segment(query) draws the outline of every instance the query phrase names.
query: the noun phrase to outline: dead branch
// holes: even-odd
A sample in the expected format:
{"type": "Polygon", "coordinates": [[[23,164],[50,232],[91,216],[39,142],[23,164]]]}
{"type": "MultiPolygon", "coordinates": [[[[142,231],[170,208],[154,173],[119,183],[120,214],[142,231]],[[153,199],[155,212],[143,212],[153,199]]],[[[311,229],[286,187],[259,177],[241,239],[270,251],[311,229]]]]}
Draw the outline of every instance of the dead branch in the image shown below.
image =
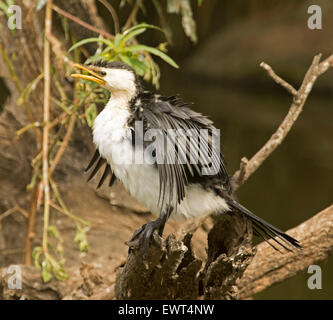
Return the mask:
{"type": "Polygon", "coordinates": [[[295,252],[291,252],[283,254],[279,254],[267,244],[263,243],[258,246],[257,253],[253,260],[238,283],[239,293],[238,299],[243,299],[251,297],[255,294],[262,291],[275,284],[283,281],[306,269],[310,265],[314,264],[326,259],[329,255],[333,253],[333,204],[331,206],[322,211],[293,229],[287,231],[287,233],[299,240],[303,248],[295,252]]]}
{"type": "Polygon", "coordinates": [[[251,225],[242,217],[225,215],[216,223],[209,233],[208,238],[208,256],[205,266],[199,274],[198,273],[203,262],[194,256],[191,243],[192,235],[188,232],[180,242],[172,233],[165,241],[155,234],[154,240],[149,249],[147,258],[143,260],[140,248],[135,243],[132,247],[125,265],[119,271],[116,278],[115,293],[117,299],[197,299],[201,296],[205,299],[235,299],[237,295],[236,280],[241,277],[246,268],[250,263],[255,253],[251,243],[252,235],[251,225]]]}
{"type": "Polygon", "coordinates": [[[298,118],[301,112],[309,94],[310,93],[317,78],[328,70],[328,69],[333,67],[333,55],[332,55],[322,62],[320,64],[321,54],[317,54],[314,58],[312,63],[308,70],[298,91],[297,91],[288,83],[277,75],[270,66],[263,62],[260,65],[276,83],[280,85],[293,95],[293,101],[286,116],[275,132],[259,151],[249,160],[243,157],[239,170],[235,172],[232,178],[233,184],[235,190],[247,180],[261,165],[271,154],[284,140],[298,118]]]}
{"type": "Polygon", "coordinates": [[[185,245],[182,241],[177,241],[172,234],[166,240],[162,240],[155,232],[154,242],[149,249],[147,259],[143,260],[140,248],[136,246],[132,247],[125,266],[119,271],[115,288],[115,292],[117,299],[192,299],[196,299],[199,294],[199,289],[198,280],[196,276],[201,266],[201,261],[195,258],[192,254],[190,247],[185,245]]]}

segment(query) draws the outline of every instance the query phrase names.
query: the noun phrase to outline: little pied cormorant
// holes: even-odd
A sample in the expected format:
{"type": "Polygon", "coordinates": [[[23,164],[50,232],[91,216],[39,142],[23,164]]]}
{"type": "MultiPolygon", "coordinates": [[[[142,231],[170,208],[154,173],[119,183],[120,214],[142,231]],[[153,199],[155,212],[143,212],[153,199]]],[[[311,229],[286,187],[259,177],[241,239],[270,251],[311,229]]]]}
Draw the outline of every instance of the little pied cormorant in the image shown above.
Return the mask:
{"type": "MultiPolygon", "coordinates": [[[[138,152],[134,142],[137,138],[134,128],[135,121],[141,121],[143,129],[143,134],[150,129],[158,129],[164,141],[172,139],[167,133],[170,129],[193,130],[198,133],[204,128],[210,132],[216,129],[207,117],[190,109],[188,104],[184,103],[179,97],[166,97],[143,90],[141,80],[132,68],[121,62],[107,62],[103,61],[88,67],[76,64],[73,66],[88,72],[89,75],[81,74],[72,74],[73,77],[94,81],[109,91],[112,95],[105,107],[94,120],[93,139],[97,149],[87,168],[89,170],[96,164],[90,176],[89,181],[105,163],[105,170],[97,187],[102,185],[106,178],[111,174],[110,186],[118,178],[133,197],[158,217],[155,221],[149,222],[134,232],[131,240],[138,239],[144,256],[147,251],[152,234],[156,230],[162,235],[165,223],[170,216],[175,218],[179,217],[192,218],[212,213],[220,214],[235,209],[251,220],[255,233],[272,245],[267,239],[271,239],[286,249],[295,248],[300,248],[298,241],[272,225],[255,215],[235,200],[222,153],[215,154],[211,134],[207,136],[205,143],[207,152],[200,152],[197,163],[190,161],[188,140],[178,139],[175,149],[179,152],[183,151],[185,161],[179,161],[178,156],[174,162],[164,161],[153,163],[128,161],[127,156],[133,158],[133,153],[138,152]],[[217,168],[216,172],[211,175],[202,175],[202,169],[209,163],[217,168]]],[[[157,159],[160,154],[162,159],[166,159],[164,147],[157,145],[154,152],[157,159]]],[[[143,147],[147,147],[147,142],[143,142],[143,147]]]]}

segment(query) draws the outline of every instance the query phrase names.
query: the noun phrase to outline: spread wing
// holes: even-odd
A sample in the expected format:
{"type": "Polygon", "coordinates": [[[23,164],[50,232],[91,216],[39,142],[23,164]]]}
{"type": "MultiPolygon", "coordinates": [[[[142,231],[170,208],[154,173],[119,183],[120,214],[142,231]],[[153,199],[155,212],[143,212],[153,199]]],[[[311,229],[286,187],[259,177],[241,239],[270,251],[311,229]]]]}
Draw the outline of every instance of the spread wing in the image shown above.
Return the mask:
{"type": "MultiPolygon", "coordinates": [[[[149,129],[159,129],[159,143],[155,144],[156,159],[158,160],[156,165],[159,173],[159,204],[162,211],[166,202],[174,208],[185,198],[185,187],[190,184],[200,182],[208,185],[213,183],[228,192],[231,190],[229,179],[225,166],[223,155],[220,151],[219,136],[215,136],[216,130],[211,120],[199,113],[192,110],[177,97],[161,97],[154,95],[139,98],[142,105],[136,104],[135,120],[143,120],[144,133],[149,129]]],[[[147,143],[143,142],[146,148],[147,143]]]]}
{"type": "Polygon", "coordinates": [[[98,149],[97,148],[93,156],[86,169],[85,168],[85,172],[88,172],[94,165],[94,167],[89,176],[87,180],[88,183],[97,173],[102,167],[104,164],[104,171],[99,182],[97,186],[97,189],[101,187],[105,181],[108,176],[110,176],[109,184],[110,188],[114,183],[116,179],[116,177],[112,171],[110,166],[106,161],[105,159],[100,156],[98,149]]]}

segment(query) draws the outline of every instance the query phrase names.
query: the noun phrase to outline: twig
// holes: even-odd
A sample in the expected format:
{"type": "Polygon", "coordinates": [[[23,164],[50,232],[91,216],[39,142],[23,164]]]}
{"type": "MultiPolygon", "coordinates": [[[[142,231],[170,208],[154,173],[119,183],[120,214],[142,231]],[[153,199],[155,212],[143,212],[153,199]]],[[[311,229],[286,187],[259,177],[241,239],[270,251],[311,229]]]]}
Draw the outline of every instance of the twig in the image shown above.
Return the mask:
{"type": "Polygon", "coordinates": [[[27,218],[28,218],[28,212],[21,208],[17,206],[15,206],[12,208],[7,210],[0,215],[0,222],[4,219],[10,215],[15,212],[19,212],[24,216],[27,218]]]}
{"type": "Polygon", "coordinates": [[[52,162],[51,168],[50,168],[49,172],[49,176],[52,176],[52,174],[57,166],[68,144],[74,128],[76,119],[76,114],[72,114],[70,117],[68,128],[66,134],[62,143],[57,153],[52,162]]]}
{"type": "Polygon", "coordinates": [[[118,16],[116,12],[111,4],[105,0],[97,0],[100,2],[107,8],[111,15],[113,20],[114,26],[114,30],[115,34],[119,34],[120,33],[119,20],[118,16]]]}
{"type": "Polygon", "coordinates": [[[85,22],[60,8],[55,5],[53,5],[53,10],[54,10],[58,13],[82,26],[107,38],[112,39],[114,38],[114,36],[107,32],[97,28],[85,22]]]}
{"type": "Polygon", "coordinates": [[[50,205],[52,205],[55,209],[71,218],[72,219],[77,221],[81,223],[86,226],[90,225],[90,222],[87,221],[76,216],[70,212],[70,211],[65,204],[61,196],[57,186],[55,182],[51,179],[50,178],[50,183],[56,199],[60,205],[60,207],[55,204],[54,202],[50,201],[50,205]]]}
{"type": "Polygon", "coordinates": [[[289,84],[276,75],[272,68],[265,63],[261,63],[261,65],[275,81],[282,86],[293,95],[293,101],[287,114],[278,128],[268,141],[264,145],[246,164],[242,162],[240,170],[236,171],[232,178],[233,184],[235,190],[247,180],[283,141],[298,118],[303,109],[303,107],[312,88],[317,78],[333,66],[333,55],[320,63],[321,54],[317,54],[314,58],[312,63],[308,70],[298,91],[297,91],[289,84]]]}
{"type": "Polygon", "coordinates": [[[31,195],[29,205],[29,213],[27,227],[25,243],[24,258],[25,264],[28,265],[32,265],[32,241],[35,235],[34,229],[35,225],[36,208],[37,204],[37,198],[39,190],[39,185],[40,187],[39,181],[37,180],[33,189],[31,192],[31,195]]]}
{"type": "Polygon", "coordinates": [[[297,91],[294,87],[284,80],[277,75],[269,65],[264,62],[261,62],[260,67],[261,67],[265,70],[266,70],[269,75],[276,83],[280,85],[284,88],[295,97],[297,95],[297,91]]]}
{"type": "Polygon", "coordinates": [[[309,265],[317,263],[326,259],[333,251],[333,205],[327,208],[310,219],[304,222],[295,228],[291,229],[287,233],[299,240],[303,247],[302,250],[283,254],[277,254],[275,250],[265,243],[258,245],[257,253],[253,260],[238,283],[239,293],[238,299],[243,299],[251,297],[255,294],[261,292],[274,284],[279,283],[289,278],[306,269],[309,265]]]}
{"type": "Polygon", "coordinates": [[[47,37],[48,34],[51,34],[52,26],[52,0],[49,0],[46,5],[45,26],[44,49],[44,94],[43,119],[44,123],[43,132],[43,144],[42,149],[43,157],[42,155],[43,163],[42,168],[43,172],[42,181],[43,181],[44,199],[44,217],[43,236],[43,240],[42,245],[44,254],[48,252],[48,231],[50,208],[50,199],[49,176],[48,149],[49,137],[49,129],[50,107],[51,76],[50,73],[50,43],[47,37]]]}
{"type": "Polygon", "coordinates": [[[37,122],[30,123],[22,128],[16,131],[16,136],[18,137],[24,133],[32,128],[41,127],[43,124],[37,121],[37,122]]]}
{"type": "Polygon", "coordinates": [[[72,214],[67,210],[65,210],[60,207],[56,204],[54,202],[50,201],[50,205],[55,209],[61,213],[67,216],[71,219],[75,221],[79,222],[84,225],[89,225],[90,223],[72,214]]]}

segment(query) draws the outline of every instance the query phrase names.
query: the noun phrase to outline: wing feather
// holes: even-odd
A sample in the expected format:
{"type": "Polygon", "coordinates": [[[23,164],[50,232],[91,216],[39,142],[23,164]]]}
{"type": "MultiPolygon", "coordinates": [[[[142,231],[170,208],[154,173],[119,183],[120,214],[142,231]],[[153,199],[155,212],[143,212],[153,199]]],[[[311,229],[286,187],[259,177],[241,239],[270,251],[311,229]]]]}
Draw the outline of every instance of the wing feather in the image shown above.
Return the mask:
{"type": "Polygon", "coordinates": [[[229,179],[226,169],[223,155],[217,150],[215,150],[212,141],[212,133],[215,128],[211,120],[201,114],[194,111],[178,97],[174,96],[168,97],[162,97],[151,94],[145,94],[145,96],[140,97],[141,105],[136,104],[135,115],[132,120],[142,120],[145,131],[149,129],[160,129],[164,140],[164,144],[160,146],[156,145],[156,158],[159,159],[163,158],[164,162],[156,164],[159,175],[159,196],[158,203],[162,211],[166,203],[170,205],[174,208],[184,199],[185,195],[186,186],[195,181],[205,180],[206,181],[213,178],[202,174],[202,169],[209,166],[217,169],[214,181],[218,181],[221,187],[227,191],[231,191],[229,179]],[[166,152],[165,145],[168,145],[169,150],[179,156],[175,156],[175,163],[168,163],[174,158],[166,152]],[[185,136],[189,129],[190,131],[197,136],[197,140],[200,144],[193,139],[185,136]],[[198,163],[191,163],[191,153],[198,156],[198,163]],[[200,136],[200,129],[207,129],[208,133],[207,137],[200,136]],[[167,134],[169,129],[176,130],[176,135],[167,134]]]}

